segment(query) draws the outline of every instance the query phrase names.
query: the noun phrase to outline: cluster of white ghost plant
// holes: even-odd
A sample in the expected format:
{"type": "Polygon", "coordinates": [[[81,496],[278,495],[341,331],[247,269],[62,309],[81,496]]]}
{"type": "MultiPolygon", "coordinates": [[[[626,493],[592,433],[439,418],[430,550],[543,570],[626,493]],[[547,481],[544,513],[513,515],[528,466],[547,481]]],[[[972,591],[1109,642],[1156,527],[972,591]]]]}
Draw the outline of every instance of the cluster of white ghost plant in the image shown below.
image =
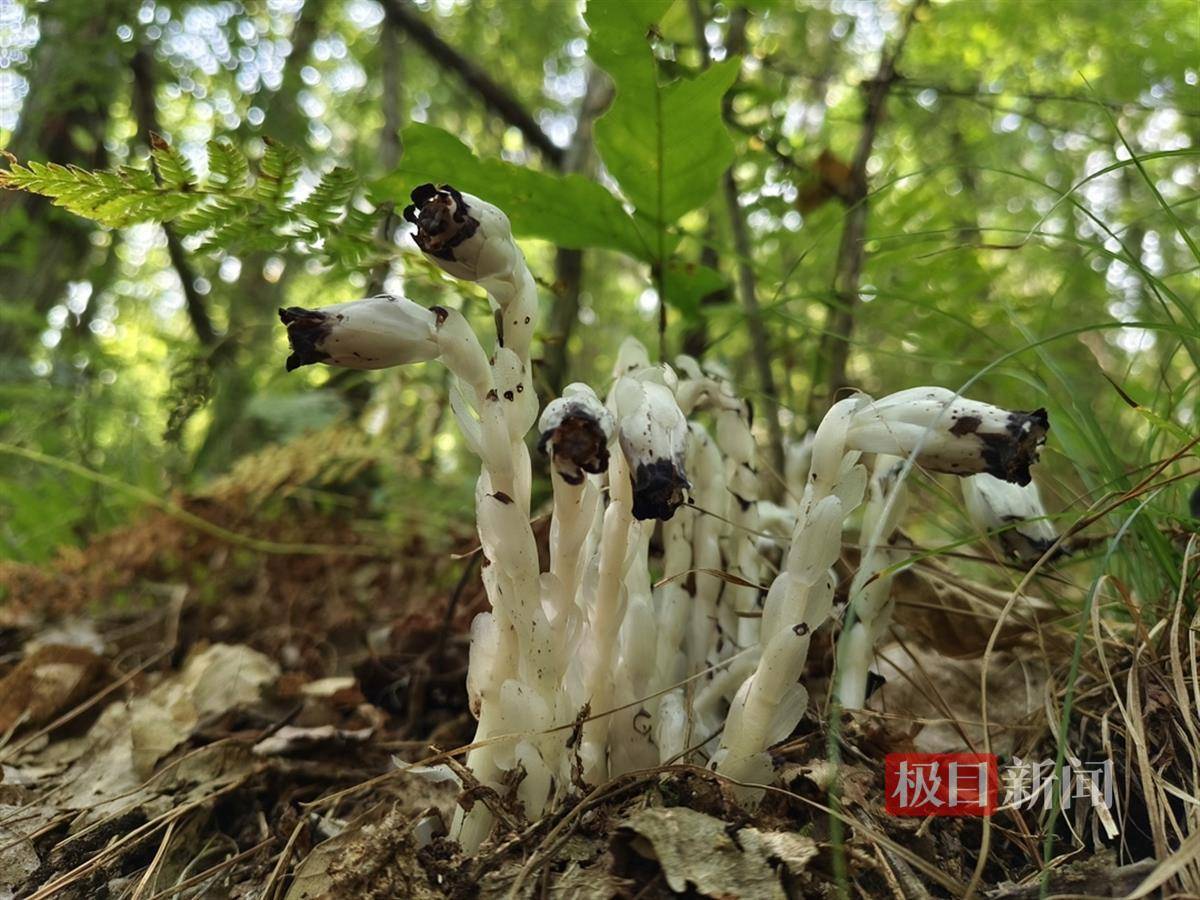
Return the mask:
{"type": "MultiPolygon", "coordinates": [[[[674,366],[651,363],[644,347],[631,337],[621,346],[611,380],[602,391],[572,383],[539,414],[529,355],[538,307],[535,284],[500,209],[448,186],[421,185],[405,213],[423,253],[453,277],[480,284],[489,295],[498,332],[490,356],[460,312],[385,295],[315,310],[280,310],[292,347],[287,369],[312,363],[367,369],[438,359],[455,375],[450,403],[466,442],[483,463],[476,489],[476,512],[489,610],[472,623],[468,691],[478,730],[466,763],[480,783],[513,788],[527,815],[536,819],[558,796],[627,772],[696,754],[738,781],[770,780],[769,747],[787,737],[806,712],[805,667],[812,634],[832,618],[843,528],[866,494],[859,570],[849,586],[850,614],[838,655],[839,697],[845,707],[862,705],[872,648],[890,619],[890,580],[883,574],[901,560],[890,540],[903,514],[903,479],[910,465],[972,478],[967,506],[988,531],[1024,541],[1013,552],[1023,556],[1053,539],[1028,521],[1037,498],[1028,473],[1049,428],[1044,412],[1009,412],[936,388],[916,388],[875,400],[860,394],[838,402],[787,466],[794,493],[788,509],[761,500],[752,411],[724,373],[682,356],[674,366]],[[543,571],[531,523],[531,465],[526,439],[535,422],[554,492],[548,567],[543,571]],[[870,476],[863,455],[874,454],[870,476]]],[[[493,823],[485,803],[476,803],[455,822],[455,834],[468,849],[484,841],[493,823]]]]}

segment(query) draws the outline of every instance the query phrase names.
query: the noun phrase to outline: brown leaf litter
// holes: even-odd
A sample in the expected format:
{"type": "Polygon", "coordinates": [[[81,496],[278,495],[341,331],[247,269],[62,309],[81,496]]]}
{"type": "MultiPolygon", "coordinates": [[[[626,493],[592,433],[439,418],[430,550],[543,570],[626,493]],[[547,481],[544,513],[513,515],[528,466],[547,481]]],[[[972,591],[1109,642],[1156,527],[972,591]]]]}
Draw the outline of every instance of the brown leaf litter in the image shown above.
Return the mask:
{"type": "MultiPolygon", "coordinates": [[[[830,762],[827,685],[834,631],[827,626],[814,637],[812,709],[788,740],[776,749],[779,783],[754,812],[739,807],[729,784],[701,766],[682,764],[634,773],[578,790],[535,823],[505,794],[472,783],[453,755],[472,735],[465,693],[466,625],[481,602],[477,571],[419,538],[397,559],[312,553],[295,556],[247,551],[158,513],[65,556],[48,570],[0,566],[0,579],[11,600],[0,633],[0,898],[365,897],[757,898],[835,896],[839,878],[858,897],[958,896],[981,869],[981,896],[1035,897],[1046,811],[1005,809],[992,819],[987,858],[982,819],[896,819],[883,812],[882,756],[898,751],[979,749],[984,740],[980,686],[986,672],[990,747],[1001,754],[1052,755],[1074,622],[1039,595],[1025,599],[1009,622],[997,622],[1009,593],[964,580],[940,564],[914,567],[897,579],[898,611],[891,639],[879,648],[875,667],[884,680],[866,710],[834,720],[841,762],[830,762]],[[456,802],[497,804],[499,825],[479,853],[466,858],[445,832],[456,802]],[[396,758],[448,766],[446,779],[392,764],[396,758]]],[[[1150,878],[1200,885],[1197,858],[1178,844],[1197,796],[1197,622],[1184,617],[1182,602],[1170,620],[1152,628],[1089,624],[1096,647],[1080,668],[1069,747],[1078,758],[1109,757],[1122,777],[1117,844],[1079,807],[1060,819],[1055,889],[1100,894],[1144,888],[1150,878]]],[[[261,521],[208,497],[185,503],[230,527],[286,541],[364,541],[346,520],[326,514],[261,521]]],[[[465,535],[456,545],[469,554],[475,542],[465,535]]]]}

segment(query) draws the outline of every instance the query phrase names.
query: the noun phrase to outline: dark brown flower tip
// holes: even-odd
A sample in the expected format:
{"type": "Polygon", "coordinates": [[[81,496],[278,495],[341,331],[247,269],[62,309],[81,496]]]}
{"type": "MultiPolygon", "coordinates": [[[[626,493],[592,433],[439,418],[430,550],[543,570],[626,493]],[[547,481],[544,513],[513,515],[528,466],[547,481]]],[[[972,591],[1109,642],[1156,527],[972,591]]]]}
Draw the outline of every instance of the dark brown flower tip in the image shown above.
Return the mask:
{"type": "Polygon", "coordinates": [[[690,488],[690,484],[681,468],[669,459],[663,458],[648,464],[639,464],[632,477],[633,495],[633,517],[638,520],[658,519],[665,521],[671,519],[676,509],[685,502],[684,492],[690,488]]]}
{"type": "MultiPolygon", "coordinates": [[[[998,540],[1006,556],[1027,568],[1045,554],[1054,544],[1056,540],[1034,537],[1021,533],[1019,524],[1020,520],[1009,517],[1008,521],[1016,526],[999,533],[998,540]]],[[[1050,559],[1052,560],[1068,555],[1068,551],[1065,545],[1060,545],[1050,559]]]]}
{"type": "Polygon", "coordinates": [[[542,433],[537,446],[542,453],[550,452],[559,474],[569,485],[580,485],[583,481],[583,473],[599,474],[607,470],[609,460],[608,439],[596,417],[585,409],[569,410],[556,427],[542,433]]]}
{"type": "Polygon", "coordinates": [[[887,680],[884,676],[872,671],[868,671],[865,695],[865,699],[868,699],[877,691],[887,684],[887,680]]]}
{"type": "Polygon", "coordinates": [[[449,185],[436,186],[427,183],[419,186],[411,192],[413,204],[405,208],[403,215],[406,220],[416,225],[417,229],[413,236],[416,244],[424,252],[436,257],[454,261],[452,249],[475,234],[479,226],[478,220],[471,216],[469,207],[459,191],[449,185]]]}
{"type": "Polygon", "coordinates": [[[1030,469],[1031,465],[1036,463],[1050,426],[1046,410],[1041,408],[1031,412],[1016,411],[1009,414],[1004,434],[985,433],[979,432],[979,436],[983,443],[983,455],[987,473],[1004,480],[1023,486],[1028,485],[1032,479],[1030,469]]]}
{"type": "Polygon", "coordinates": [[[292,352],[286,362],[286,370],[290,372],[299,367],[323,362],[330,357],[317,347],[329,336],[331,328],[328,315],[323,312],[296,307],[278,309],[281,320],[286,327],[292,352]]]}

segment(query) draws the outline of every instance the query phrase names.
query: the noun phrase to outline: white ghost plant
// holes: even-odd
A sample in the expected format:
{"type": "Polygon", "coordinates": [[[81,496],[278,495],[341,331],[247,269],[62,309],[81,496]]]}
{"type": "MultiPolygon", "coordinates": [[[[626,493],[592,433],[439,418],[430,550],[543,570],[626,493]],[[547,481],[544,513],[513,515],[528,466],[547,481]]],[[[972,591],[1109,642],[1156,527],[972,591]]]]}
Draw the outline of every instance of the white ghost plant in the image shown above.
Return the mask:
{"type": "MultiPolygon", "coordinates": [[[[874,400],[859,394],[840,401],[789,458],[787,507],[760,501],[755,428],[750,404],[733,390],[728,374],[681,356],[674,367],[652,364],[644,346],[631,337],[622,344],[606,391],[572,383],[539,414],[530,354],[538,307],[536,285],[502,211],[478,197],[429,183],[416,188],[405,214],[421,251],[452,277],[480,284],[488,293],[497,328],[495,347],[489,354],[461,312],[385,295],[316,310],[281,309],[292,347],[287,369],[314,363],[364,369],[438,360],[455,375],[450,402],[466,444],[482,461],[474,497],[489,609],[473,621],[466,690],[478,729],[465,763],[480,782],[502,792],[513,788],[527,816],[536,820],[557,798],[627,772],[699,752],[721,772],[745,782],[771,778],[770,748],[789,734],[807,711],[806,656],[813,635],[832,615],[844,523],[869,488],[860,568],[849,589],[857,619],[837,656],[844,705],[861,703],[872,646],[890,617],[887,579],[879,574],[894,562],[888,541],[904,511],[894,476],[900,459],[936,472],[973,476],[967,504],[982,521],[1019,515],[1024,524],[1012,530],[1036,545],[1046,532],[1031,529],[1028,488],[1023,506],[984,477],[1025,485],[1048,426],[1045,412],[1013,413],[928,386],[874,400]],[[531,522],[532,465],[526,439],[535,425],[553,489],[548,564],[543,570],[531,522]],[[871,479],[859,457],[877,453],[871,479]]],[[[486,840],[494,822],[484,802],[457,814],[452,832],[469,852],[486,840]]]]}

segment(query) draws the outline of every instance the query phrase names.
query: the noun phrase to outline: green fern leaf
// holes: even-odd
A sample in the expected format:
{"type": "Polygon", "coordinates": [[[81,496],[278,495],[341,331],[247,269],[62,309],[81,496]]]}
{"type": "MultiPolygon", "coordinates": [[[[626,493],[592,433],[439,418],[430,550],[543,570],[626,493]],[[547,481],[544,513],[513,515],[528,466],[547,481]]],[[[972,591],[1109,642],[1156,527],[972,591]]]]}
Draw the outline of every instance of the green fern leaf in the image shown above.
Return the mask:
{"type": "Polygon", "coordinates": [[[353,170],[338,166],[326,173],[303,201],[293,204],[290,199],[302,169],[301,155],[294,150],[270,140],[251,180],[250,164],[237,146],[225,138],[208,142],[208,177],[201,183],[187,158],[156,134],[152,138],[151,170],[122,166],[109,170],[88,171],[77,167],[37,162],[22,164],[10,158],[9,170],[0,172],[0,187],[40,194],[69,211],[109,227],[120,228],[143,222],[171,223],[179,236],[199,238],[201,249],[282,251],[300,241],[320,250],[335,267],[351,268],[383,257],[376,236],[380,211],[355,209],[352,202],[359,185],[353,170]]]}
{"type": "Polygon", "coordinates": [[[247,197],[229,196],[208,196],[204,203],[181,216],[174,222],[177,232],[182,236],[214,232],[221,228],[250,217],[255,205],[253,200],[247,197]]]}
{"type": "Polygon", "coordinates": [[[281,205],[285,203],[300,174],[302,163],[299,153],[291,148],[271,140],[267,140],[265,153],[259,165],[258,176],[253,195],[259,200],[267,204],[281,205]]]}
{"type": "Polygon", "coordinates": [[[208,142],[209,189],[219,193],[234,193],[243,191],[247,184],[249,173],[248,162],[244,154],[229,141],[224,139],[216,139],[208,142]]]}
{"type": "Polygon", "coordinates": [[[171,145],[160,135],[151,132],[150,139],[152,161],[164,188],[182,191],[191,191],[197,187],[197,180],[190,163],[180,151],[171,145]]]}
{"type": "Polygon", "coordinates": [[[324,175],[312,193],[292,210],[294,215],[311,223],[321,231],[327,230],[343,215],[357,184],[357,179],[353,171],[344,167],[336,167],[324,175]]]}

